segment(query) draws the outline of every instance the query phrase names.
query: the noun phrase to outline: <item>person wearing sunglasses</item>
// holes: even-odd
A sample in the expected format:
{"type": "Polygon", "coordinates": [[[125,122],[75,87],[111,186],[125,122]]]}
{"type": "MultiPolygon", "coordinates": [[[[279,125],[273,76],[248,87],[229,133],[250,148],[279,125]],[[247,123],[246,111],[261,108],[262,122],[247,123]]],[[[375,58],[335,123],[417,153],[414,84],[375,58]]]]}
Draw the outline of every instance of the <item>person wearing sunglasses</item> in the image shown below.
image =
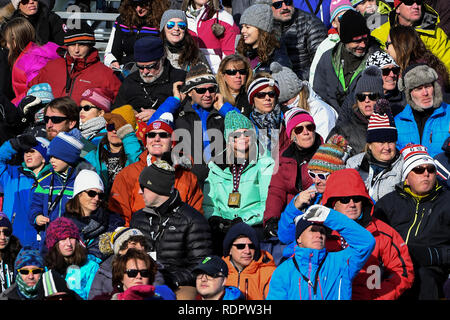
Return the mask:
{"type": "Polygon", "coordinates": [[[369,194],[374,201],[378,201],[381,197],[393,191],[396,185],[401,182],[401,175],[403,163],[403,159],[399,151],[396,146],[398,136],[393,117],[388,104],[377,103],[376,108],[369,120],[366,138],[367,143],[364,149],[365,151],[348,159],[346,164],[347,168],[354,168],[359,172],[367,187],[369,194]]]}
{"type": "Polygon", "coordinates": [[[235,53],[235,45],[236,39],[240,32],[239,27],[234,21],[232,16],[222,5],[218,0],[183,0],[181,4],[181,10],[186,13],[187,23],[189,31],[193,37],[198,47],[205,57],[210,68],[215,75],[221,61],[225,56],[235,53]]]}
{"type": "Polygon", "coordinates": [[[187,23],[186,13],[181,10],[170,9],[165,11],[161,19],[160,27],[161,37],[163,39],[165,51],[168,59],[173,67],[187,71],[189,70],[191,66],[199,62],[209,64],[203,53],[199,49],[197,44],[188,30],[187,23]]]}
{"type": "Polygon", "coordinates": [[[212,253],[211,232],[206,218],[199,212],[181,200],[180,193],[175,187],[175,168],[166,161],[158,160],[143,169],[138,178],[139,186],[139,195],[144,199],[145,207],[132,214],[129,227],[141,230],[150,242],[151,253],[156,260],[163,265],[162,272],[166,285],[173,290],[179,300],[190,300],[196,297],[195,278],[192,272],[196,265],[202,261],[204,257],[212,253]]]}
{"type": "Polygon", "coordinates": [[[148,0],[125,0],[120,2],[119,14],[115,21],[111,31],[104,55],[104,64],[113,69],[120,70],[121,68],[132,71],[134,63],[134,44],[138,39],[149,36],[158,37],[160,33],[158,28],[161,17],[165,11],[169,9],[169,4],[161,0],[150,1],[148,0]]]}
{"type": "Polygon", "coordinates": [[[444,142],[450,135],[449,131],[450,115],[450,106],[443,95],[443,90],[438,81],[439,77],[435,69],[425,64],[420,63],[408,66],[399,82],[399,89],[405,92],[407,104],[401,113],[394,118],[398,132],[397,148],[402,149],[409,143],[421,144],[427,148],[429,154],[433,157],[441,152],[441,148],[444,142]]]}
{"type": "MultiPolygon", "coordinates": [[[[376,38],[383,44],[387,42],[390,33],[390,29],[397,25],[408,26],[414,28],[418,35],[425,45],[427,49],[431,51],[436,57],[444,63],[448,71],[450,71],[450,51],[444,46],[439,44],[448,42],[448,36],[441,26],[436,22],[440,20],[439,14],[425,1],[421,0],[394,0],[394,8],[390,13],[388,21],[372,31],[372,35],[376,38]]],[[[407,44],[411,47],[411,43],[407,44]]]]}
{"type": "Polygon", "coordinates": [[[237,221],[243,221],[262,232],[263,213],[265,209],[269,183],[273,173],[274,161],[267,152],[260,150],[256,138],[256,131],[251,121],[246,117],[236,111],[229,111],[224,118],[225,129],[224,136],[227,143],[225,152],[226,158],[226,163],[212,162],[208,163],[209,171],[203,190],[204,196],[203,204],[204,214],[210,224],[213,234],[214,253],[221,253],[223,240],[231,225],[237,221]]]}
{"type": "Polygon", "coordinates": [[[253,80],[253,72],[247,59],[239,54],[233,54],[225,57],[221,62],[216,77],[219,88],[219,92],[223,98],[223,101],[239,107],[242,114],[248,117],[252,110],[252,107],[248,101],[247,88],[253,80]]]}
{"type": "Polygon", "coordinates": [[[354,89],[354,93],[347,96],[334,128],[330,132],[328,138],[335,134],[342,135],[348,141],[351,148],[350,157],[363,152],[366,144],[366,137],[369,120],[374,111],[375,106],[378,102],[389,105],[389,102],[384,97],[382,74],[379,68],[374,65],[364,69],[358,79],[354,89]]]}
{"type": "Polygon", "coordinates": [[[100,235],[106,232],[113,232],[116,228],[124,225],[124,221],[118,213],[112,212],[107,209],[107,200],[105,196],[103,183],[100,177],[95,171],[83,169],[77,175],[75,179],[73,196],[66,204],[63,216],[72,220],[77,226],[84,241],[85,241],[88,254],[91,254],[103,261],[106,257],[99,249],[100,235]]]}
{"type": "Polygon", "coordinates": [[[2,294],[12,286],[15,280],[14,263],[19,252],[21,247],[20,241],[13,233],[13,227],[11,222],[6,214],[0,211],[0,280],[0,292],[2,294]]]}
{"type": "Polygon", "coordinates": [[[273,31],[274,30],[273,13],[271,8],[265,4],[254,4],[245,10],[240,18],[241,34],[236,46],[236,52],[248,59],[255,75],[258,72],[270,72],[270,63],[276,61],[285,66],[292,67],[292,64],[287,53],[285,44],[278,39],[273,31]]]}
{"type": "Polygon", "coordinates": [[[415,276],[414,285],[405,297],[414,300],[438,300],[444,298],[443,286],[448,277],[448,273],[449,225],[441,222],[449,217],[450,191],[443,186],[442,182],[438,181],[436,164],[425,146],[411,143],[404,147],[401,151],[404,162],[402,173],[402,181],[393,191],[382,198],[376,203],[373,215],[393,227],[404,239],[414,263],[415,276]],[[427,212],[422,217],[421,212],[427,212]]]}
{"type": "Polygon", "coordinates": [[[198,294],[196,300],[244,300],[243,293],[236,287],[227,285],[228,273],[228,267],[224,260],[218,256],[212,255],[206,257],[202,262],[197,265],[193,272],[196,276],[196,287],[198,294]]]}
{"type": "Polygon", "coordinates": [[[244,295],[245,300],[265,300],[267,295],[272,274],[276,267],[273,257],[268,251],[261,249],[261,243],[262,235],[253,228],[244,222],[234,223],[227,233],[223,241],[223,259],[226,263],[228,267],[228,273],[227,284],[238,288],[244,295]]]}
{"type": "Polygon", "coordinates": [[[51,221],[46,229],[45,242],[45,252],[44,259],[46,270],[60,274],[62,278],[66,280],[67,287],[72,290],[84,300],[87,300],[91,285],[95,275],[99,267],[100,259],[89,253],[85,243],[81,237],[80,231],[77,226],[71,219],[62,216],[51,221]]]}

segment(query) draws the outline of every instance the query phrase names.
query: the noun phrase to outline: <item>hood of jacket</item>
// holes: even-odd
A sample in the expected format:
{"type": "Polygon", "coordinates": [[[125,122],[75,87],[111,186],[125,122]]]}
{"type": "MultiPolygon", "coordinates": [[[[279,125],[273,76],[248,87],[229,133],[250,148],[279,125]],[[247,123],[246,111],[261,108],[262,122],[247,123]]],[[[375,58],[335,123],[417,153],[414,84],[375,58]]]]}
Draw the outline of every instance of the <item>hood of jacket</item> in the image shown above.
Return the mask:
{"type": "MultiPolygon", "coordinates": [[[[420,21],[420,25],[415,27],[416,31],[426,33],[431,35],[435,33],[438,26],[440,22],[440,18],[437,12],[430,6],[426,4],[422,4],[422,17],[420,21]]],[[[389,24],[392,26],[397,24],[397,17],[396,10],[391,10],[389,14],[389,24]]]]}

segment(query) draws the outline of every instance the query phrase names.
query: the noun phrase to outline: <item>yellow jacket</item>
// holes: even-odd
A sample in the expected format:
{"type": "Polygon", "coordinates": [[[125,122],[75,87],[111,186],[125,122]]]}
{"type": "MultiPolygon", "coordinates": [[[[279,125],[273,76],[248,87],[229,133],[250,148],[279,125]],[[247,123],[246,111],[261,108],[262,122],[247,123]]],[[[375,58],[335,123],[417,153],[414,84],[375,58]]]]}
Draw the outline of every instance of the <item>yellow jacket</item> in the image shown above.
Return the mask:
{"type": "MultiPolygon", "coordinates": [[[[441,28],[437,27],[440,21],[439,16],[435,10],[424,3],[424,15],[427,15],[427,19],[422,18],[422,24],[414,28],[416,30],[427,48],[444,63],[450,73],[450,43],[446,34],[441,28]]],[[[391,25],[396,23],[397,17],[394,10],[392,10],[389,15],[389,21],[375,29],[371,33],[371,35],[378,39],[382,43],[382,47],[384,50],[384,45],[388,37],[391,25]]]]}

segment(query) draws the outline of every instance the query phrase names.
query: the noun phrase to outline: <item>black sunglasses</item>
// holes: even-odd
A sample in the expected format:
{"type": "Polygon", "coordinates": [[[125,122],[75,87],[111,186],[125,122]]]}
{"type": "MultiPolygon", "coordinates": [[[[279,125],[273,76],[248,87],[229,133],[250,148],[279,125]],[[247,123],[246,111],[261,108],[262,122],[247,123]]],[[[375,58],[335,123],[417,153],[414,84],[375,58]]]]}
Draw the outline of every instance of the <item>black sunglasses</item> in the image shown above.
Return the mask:
{"type": "Polygon", "coordinates": [[[99,109],[96,106],[92,105],[87,105],[83,106],[79,106],[80,109],[86,112],[87,112],[94,108],[97,109],[99,109]]]}
{"type": "Polygon", "coordinates": [[[111,132],[117,129],[115,129],[115,124],[113,123],[108,123],[106,126],[106,130],[109,132],[111,132]]]}
{"type": "MultiPolygon", "coordinates": [[[[29,0],[22,0],[19,2],[23,5],[25,5],[29,3],[31,1],[29,0]]],[[[34,2],[36,1],[37,3],[37,0],[30,0],[34,2]]]]}
{"type": "Polygon", "coordinates": [[[44,270],[41,268],[34,268],[32,269],[18,269],[17,271],[22,275],[29,275],[31,273],[35,275],[38,274],[42,274],[44,270]]]}
{"type": "Polygon", "coordinates": [[[379,94],[377,93],[372,93],[366,94],[362,93],[358,93],[357,95],[356,93],[356,97],[358,101],[362,102],[366,100],[366,97],[368,97],[370,101],[375,101],[379,98],[379,94]]]}
{"type": "Polygon", "coordinates": [[[142,277],[147,278],[149,278],[150,274],[149,270],[145,269],[129,269],[125,271],[125,272],[129,278],[135,278],[138,274],[139,273],[142,277]]]}
{"type": "Polygon", "coordinates": [[[249,248],[250,249],[255,249],[255,245],[252,243],[240,243],[238,244],[231,244],[234,246],[239,250],[243,250],[247,245],[249,248]]]}
{"type": "Polygon", "coordinates": [[[255,95],[255,97],[259,99],[264,99],[268,94],[269,98],[272,98],[276,97],[276,92],[274,91],[270,91],[268,92],[257,92],[255,95]]]}
{"type": "Polygon", "coordinates": [[[158,61],[150,65],[141,65],[137,63],[136,62],[136,67],[141,70],[142,70],[146,69],[150,71],[154,69],[158,69],[159,67],[159,65],[160,61],[158,61]]]}
{"type": "Polygon", "coordinates": [[[228,69],[223,71],[225,72],[224,73],[230,76],[233,76],[237,74],[238,72],[241,75],[246,75],[248,74],[248,70],[246,69],[228,69]]]}
{"type": "Polygon", "coordinates": [[[412,6],[415,2],[417,5],[421,5],[423,4],[423,0],[402,0],[401,3],[405,4],[407,6],[412,6]]]}
{"type": "Polygon", "coordinates": [[[210,93],[216,93],[217,91],[217,87],[215,86],[210,86],[212,87],[202,88],[194,88],[194,90],[195,90],[197,94],[205,94],[207,90],[210,93]]]}
{"type": "Polygon", "coordinates": [[[310,170],[308,170],[308,173],[311,178],[314,179],[317,177],[321,180],[327,180],[327,178],[330,174],[329,172],[327,173],[315,173],[310,170]]]}
{"type": "Polygon", "coordinates": [[[287,6],[291,6],[293,4],[293,0],[282,0],[284,1],[279,1],[272,3],[272,6],[276,9],[280,9],[282,7],[283,3],[287,6]]]}
{"type": "Polygon", "coordinates": [[[294,128],[294,133],[296,134],[300,134],[304,131],[305,127],[308,131],[312,132],[315,131],[315,127],[316,128],[314,124],[311,123],[304,126],[299,126],[294,128]]]}
{"type": "Polygon", "coordinates": [[[0,229],[0,234],[2,234],[3,232],[4,236],[9,237],[12,235],[12,230],[8,228],[4,229],[0,229]]]}
{"type": "Polygon", "coordinates": [[[428,173],[432,174],[436,172],[436,167],[432,165],[428,165],[426,166],[420,166],[416,167],[411,170],[412,171],[416,174],[423,174],[426,169],[428,173]]]}
{"type": "Polygon", "coordinates": [[[150,5],[150,1],[146,0],[142,1],[138,0],[134,0],[134,2],[133,0],[131,4],[135,9],[138,6],[142,7],[146,7],[150,5]]]}
{"type": "Polygon", "coordinates": [[[391,72],[392,71],[394,75],[398,75],[400,72],[400,67],[393,67],[391,68],[385,68],[380,71],[382,71],[382,75],[384,76],[388,76],[391,72]]]}
{"type": "Polygon", "coordinates": [[[83,191],[91,198],[93,198],[97,196],[97,194],[100,200],[104,199],[104,195],[105,196],[103,192],[97,192],[93,190],[88,190],[90,191],[83,191]]]}
{"type": "Polygon", "coordinates": [[[44,116],[44,122],[47,123],[48,123],[50,119],[53,122],[51,123],[57,124],[62,122],[68,119],[67,117],[61,116],[44,116]]]}
{"type": "Polygon", "coordinates": [[[351,196],[347,197],[342,197],[338,200],[343,204],[347,204],[351,201],[349,200],[353,200],[354,203],[358,203],[362,201],[363,199],[363,197],[361,196],[351,196]]]}
{"type": "Polygon", "coordinates": [[[165,139],[170,137],[171,135],[167,132],[148,132],[147,134],[147,138],[151,138],[152,139],[156,137],[158,135],[160,138],[165,139]]]}

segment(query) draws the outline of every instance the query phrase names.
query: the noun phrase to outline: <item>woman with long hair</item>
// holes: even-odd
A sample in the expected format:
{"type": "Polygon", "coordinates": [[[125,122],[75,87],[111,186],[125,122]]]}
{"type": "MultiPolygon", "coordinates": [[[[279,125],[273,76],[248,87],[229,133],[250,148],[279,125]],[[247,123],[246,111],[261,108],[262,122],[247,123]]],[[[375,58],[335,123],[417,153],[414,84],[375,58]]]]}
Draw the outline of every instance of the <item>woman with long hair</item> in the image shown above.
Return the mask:
{"type": "Polygon", "coordinates": [[[448,70],[443,62],[438,58],[427,48],[414,28],[409,26],[397,25],[391,28],[385,45],[386,46],[386,50],[394,59],[401,69],[402,74],[410,64],[425,63],[436,71],[438,75],[438,81],[445,92],[450,92],[449,70],[448,70]]]}
{"type": "Polygon", "coordinates": [[[119,8],[119,15],[115,22],[105,51],[104,64],[112,68],[119,69],[123,65],[126,69],[130,69],[134,62],[134,44],[136,40],[146,36],[159,36],[159,27],[161,18],[163,14],[169,7],[168,1],[160,0],[123,0],[119,8]]]}
{"type": "Polygon", "coordinates": [[[214,74],[217,72],[220,62],[225,56],[235,53],[235,40],[240,31],[238,26],[235,23],[231,14],[226,11],[218,0],[184,0],[182,4],[181,10],[185,11],[187,18],[189,31],[206,58],[214,74]]]}
{"type": "Polygon", "coordinates": [[[190,67],[200,62],[208,64],[207,60],[203,54],[199,49],[196,43],[187,29],[187,21],[185,11],[171,9],[164,12],[164,13],[161,19],[160,27],[161,37],[164,43],[165,51],[168,59],[173,67],[181,70],[189,71],[190,67]]]}
{"type": "Polygon", "coordinates": [[[36,34],[35,29],[31,23],[25,18],[21,17],[17,17],[7,22],[2,31],[4,40],[4,45],[8,50],[8,61],[12,74],[12,87],[16,97],[11,101],[17,106],[24,96],[25,97],[29,87],[30,82],[49,61],[60,58],[56,51],[59,46],[55,43],[51,42],[42,45],[36,41],[36,34]]]}
{"type": "Polygon", "coordinates": [[[240,19],[241,31],[241,35],[236,48],[236,52],[249,59],[251,67],[254,73],[262,71],[270,72],[270,63],[276,61],[283,65],[291,68],[292,66],[284,48],[277,39],[273,29],[273,15],[272,10],[268,5],[262,4],[255,4],[245,10],[240,19]]]}
{"type": "Polygon", "coordinates": [[[219,88],[219,91],[223,98],[223,101],[229,103],[239,109],[241,113],[248,117],[252,111],[252,107],[248,101],[247,92],[248,87],[252,81],[253,76],[253,72],[247,59],[239,54],[234,54],[227,56],[221,61],[216,77],[219,88]]]}
{"type": "Polygon", "coordinates": [[[13,231],[12,224],[4,212],[0,212],[0,293],[4,291],[11,286],[14,282],[15,275],[14,268],[15,260],[18,254],[22,247],[18,238],[12,235],[13,231]]]}

